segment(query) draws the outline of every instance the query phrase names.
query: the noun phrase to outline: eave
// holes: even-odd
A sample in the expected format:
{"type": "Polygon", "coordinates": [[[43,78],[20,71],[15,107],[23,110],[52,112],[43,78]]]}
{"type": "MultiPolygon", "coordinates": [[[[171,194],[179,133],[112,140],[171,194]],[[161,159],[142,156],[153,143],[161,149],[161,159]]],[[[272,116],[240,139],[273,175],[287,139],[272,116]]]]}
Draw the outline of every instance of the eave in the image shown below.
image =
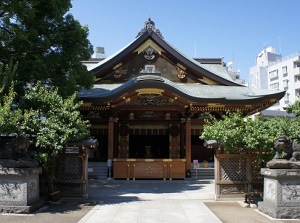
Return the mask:
{"type": "Polygon", "coordinates": [[[213,86],[199,85],[199,92],[194,92],[190,91],[162,77],[149,75],[145,75],[131,80],[117,87],[109,89],[93,89],[82,91],[77,96],[86,103],[89,103],[94,106],[102,106],[102,109],[116,108],[126,105],[132,100],[140,96],[141,89],[149,93],[157,94],[166,100],[169,100],[176,109],[188,109],[195,112],[218,111],[239,110],[244,111],[248,114],[257,112],[276,103],[284,96],[285,92],[278,92],[261,95],[255,94],[248,88],[244,86],[213,86]],[[219,97],[210,96],[209,91],[221,92],[219,97]],[[241,92],[233,97],[232,94],[225,94],[230,91],[241,92]],[[205,92],[202,95],[201,92],[205,92]]]}

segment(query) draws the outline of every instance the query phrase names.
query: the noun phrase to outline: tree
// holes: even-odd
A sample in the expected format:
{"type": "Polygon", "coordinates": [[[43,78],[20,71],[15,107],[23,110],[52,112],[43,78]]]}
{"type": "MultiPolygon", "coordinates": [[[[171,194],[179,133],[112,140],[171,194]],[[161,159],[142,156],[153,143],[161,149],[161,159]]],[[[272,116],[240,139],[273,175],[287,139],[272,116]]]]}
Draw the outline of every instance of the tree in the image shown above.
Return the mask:
{"type": "Polygon", "coordinates": [[[0,98],[2,98],[9,93],[11,87],[13,87],[13,81],[17,68],[17,64],[13,64],[13,62],[11,59],[10,63],[5,65],[1,64],[0,65],[0,98]]]}
{"type": "Polygon", "coordinates": [[[11,87],[8,94],[2,97],[1,100],[2,98],[0,105],[0,133],[20,133],[21,129],[19,128],[22,121],[22,112],[19,108],[14,108],[13,103],[15,95],[15,92],[14,92],[12,87],[11,87]]]}
{"type": "Polygon", "coordinates": [[[298,117],[293,118],[281,117],[276,117],[272,119],[258,118],[253,120],[249,118],[245,118],[241,113],[237,112],[238,113],[229,113],[223,116],[221,120],[218,120],[213,117],[209,120],[207,120],[201,137],[204,140],[217,140],[223,148],[225,153],[232,153],[230,154],[239,153],[250,152],[257,155],[258,162],[264,165],[274,156],[273,146],[275,141],[279,136],[284,135],[294,138],[299,135],[300,129],[300,121],[298,117]]]}
{"type": "Polygon", "coordinates": [[[278,122],[282,122],[289,121],[282,118],[267,119],[265,118],[257,118],[255,119],[247,119],[247,122],[245,122],[245,131],[242,133],[244,137],[242,141],[244,147],[244,151],[249,151],[252,153],[256,154],[256,159],[263,167],[270,160],[274,157],[274,153],[273,149],[275,140],[281,135],[285,134],[282,128],[280,128],[280,123],[278,122]]]}
{"type": "Polygon", "coordinates": [[[19,63],[15,79],[16,92],[20,95],[24,95],[24,88],[29,82],[32,86],[38,81],[45,85],[58,87],[58,93],[65,97],[71,95],[82,87],[87,88],[91,87],[93,80],[93,76],[80,61],[89,59],[92,53],[92,46],[87,38],[88,36],[88,28],[83,26],[68,13],[71,6],[71,0],[3,0],[0,5],[0,62],[5,66],[11,58],[19,63]]]}
{"type": "Polygon", "coordinates": [[[51,194],[50,172],[64,146],[69,142],[76,141],[86,138],[89,134],[89,122],[81,119],[79,110],[78,110],[82,103],[77,101],[75,93],[65,99],[60,96],[57,88],[53,89],[48,87],[42,86],[39,82],[33,87],[29,88],[26,92],[19,105],[22,109],[23,113],[23,117],[21,127],[22,133],[25,134],[36,135],[35,148],[31,150],[31,155],[43,168],[43,176],[47,186],[48,186],[48,195],[51,194]]]}
{"type": "Polygon", "coordinates": [[[245,122],[243,117],[241,113],[227,113],[226,115],[222,116],[222,120],[217,120],[215,117],[211,116],[211,118],[206,121],[203,132],[201,136],[202,140],[215,140],[219,142],[225,150],[226,152],[231,153],[240,153],[241,148],[243,148],[242,144],[244,135],[242,134],[245,130],[245,122]]]}
{"type": "Polygon", "coordinates": [[[14,103],[14,100],[15,96],[13,78],[15,74],[17,68],[17,64],[14,65],[12,61],[4,67],[1,63],[0,66],[0,133],[12,133],[10,132],[19,133],[20,131],[19,127],[22,118],[22,114],[21,110],[16,107],[14,103]]]}
{"type": "Polygon", "coordinates": [[[298,100],[296,101],[291,105],[290,104],[287,108],[287,112],[289,113],[292,113],[296,115],[298,117],[300,117],[300,101],[298,100]]]}
{"type": "Polygon", "coordinates": [[[89,134],[89,122],[81,119],[79,110],[78,110],[82,103],[77,101],[75,93],[65,99],[60,96],[57,89],[46,88],[38,83],[38,84],[33,87],[28,89],[19,104],[14,106],[13,102],[16,94],[11,86],[9,93],[3,97],[0,106],[0,133],[15,133],[23,135],[36,135],[35,146],[37,149],[32,154],[35,160],[39,161],[45,171],[48,171],[49,167],[53,165],[58,155],[64,146],[69,142],[80,140],[86,138],[89,134]]]}
{"type": "Polygon", "coordinates": [[[54,164],[57,156],[66,143],[83,139],[89,135],[89,122],[81,119],[79,109],[81,102],[76,102],[76,94],[74,94],[65,99],[60,96],[57,89],[46,88],[38,83],[35,87],[31,88],[27,91],[21,104],[23,107],[24,113],[24,117],[22,125],[22,131],[26,134],[36,134],[36,147],[38,148],[34,153],[35,158],[42,164],[45,170],[54,164]]]}

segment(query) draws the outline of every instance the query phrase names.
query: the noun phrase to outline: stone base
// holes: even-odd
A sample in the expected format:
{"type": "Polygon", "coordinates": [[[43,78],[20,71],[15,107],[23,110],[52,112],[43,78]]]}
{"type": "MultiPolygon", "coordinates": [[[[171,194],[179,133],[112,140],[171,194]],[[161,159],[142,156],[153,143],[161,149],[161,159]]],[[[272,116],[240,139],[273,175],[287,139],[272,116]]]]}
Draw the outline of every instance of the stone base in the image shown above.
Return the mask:
{"type": "Polygon", "coordinates": [[[45,202],[43,201],[39,201],[35,203],[30,205],[31,206],[12,206],[0,205],[0,213],[10,213],[23,214],[27,214],[32,213],[37,210],[44,206],[45,204],[45,202]]]}
{"type": "Polygon", "coordinates": [[[300,169],[278,169],[265,168],[261,169],[262,176],[264,174],[264,191],[263,202],[258,202],[258,210],[274,218],[285,219],[300,219],[300,169]]]}
{"type": "Polygon", "coordinates": [[[278,207],[268,204],[264,202],[259,202],[258,205],[258,210],[267,215],[273,218],[282,219],[300,219],[300,207],[278,207]]]}
{"type": "Polygon", "coordinates": [[[39,193],[39,174],[42,170],[39,168],[6,168],[0,167],[0,178],[1,176],[0,185],[0,207],[1,207],[0,212],[2,212],[1,210],[8,210],[8,212],[12,212],[13,209],[19,210],[19,208],[25,211],[22,212],[27,212],[31,209],[30,207],[35,205],[40,200],[39,193]]]}
{"type": "Polygon", "coordinates": [[[274,159],[272,160],[267,163],[267,167],[271,169],[300,169],[300,162],[298,161],[290,161],[282,159],[274,159]]]}

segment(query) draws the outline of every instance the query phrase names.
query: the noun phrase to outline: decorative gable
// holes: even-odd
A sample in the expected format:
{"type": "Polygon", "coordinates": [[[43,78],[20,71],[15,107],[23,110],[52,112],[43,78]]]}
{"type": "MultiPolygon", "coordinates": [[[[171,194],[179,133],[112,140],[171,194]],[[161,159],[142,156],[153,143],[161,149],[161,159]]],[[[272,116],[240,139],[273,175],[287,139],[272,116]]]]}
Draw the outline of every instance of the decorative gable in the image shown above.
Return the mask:
{"type": "Polygon", "coordinates": [[[144,42],[135,49],[132,52],[130,59],[125,59],[122,61],[113,65],[111,70],[105,77],[101,78],[101,83],[118,83],[127,81],[135,77],[152,74],[153,75],[158,75],[168,79],[174,82],[185,83],[202,83],[196,78],[192,76],[194,75],[186,73],[186,67],[179,63],[175,64],[168,57],[168,55],[163,48],[159,46],[156,42],[151,39],[144,42]]]}
{"type": "Polygon", "coordinates": [[[95,74],[95,84],[100,83],[117,83],[129,81],[130,78],[150,73],[160,75],[172,81],[180,83],[196,83],[218,85],[237,86],[238,84],[233,81],[229,74],[227,69],[222,60],[217,64],[215,59],[214,63],[208,62],[207,64],[202,61],[192,59],[185,56],[165,41],[162,36],[159,30],[155,28],[154,22],[149,18],[144,27],[139,33],[134,41],[124,48],[112,56],[100,62],[91,69],[95,74]]]}

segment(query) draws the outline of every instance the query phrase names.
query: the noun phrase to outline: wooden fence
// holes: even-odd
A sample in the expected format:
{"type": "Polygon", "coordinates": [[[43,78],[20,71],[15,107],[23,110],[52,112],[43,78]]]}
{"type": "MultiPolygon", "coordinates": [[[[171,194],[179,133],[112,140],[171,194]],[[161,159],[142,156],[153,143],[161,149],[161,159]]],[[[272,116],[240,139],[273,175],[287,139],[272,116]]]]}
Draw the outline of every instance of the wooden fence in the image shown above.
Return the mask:
{"type": "Polygon", "coordinates": [[[251,154],[216,154],[215,159],[215,176],[216,192],[215,190],[216,199],[225,198],[244,197],[245,193],[254,192],[263,192],[263,177],[260,173],[260,166],[255,160],[255,156],[251,154]]]}
{"type": "Polygon", "coordinates": [[[88,196],[88,149],[92,149],[96,148],[98,144],[97,140],[89,139],[83,140],[75,143],[70,143],[67,145],[65,147],[58,157],[58,158],[54,167],[51,174],[51,181],[52,191],[57,192],[62,196],[87,198],[88,196]]]}

